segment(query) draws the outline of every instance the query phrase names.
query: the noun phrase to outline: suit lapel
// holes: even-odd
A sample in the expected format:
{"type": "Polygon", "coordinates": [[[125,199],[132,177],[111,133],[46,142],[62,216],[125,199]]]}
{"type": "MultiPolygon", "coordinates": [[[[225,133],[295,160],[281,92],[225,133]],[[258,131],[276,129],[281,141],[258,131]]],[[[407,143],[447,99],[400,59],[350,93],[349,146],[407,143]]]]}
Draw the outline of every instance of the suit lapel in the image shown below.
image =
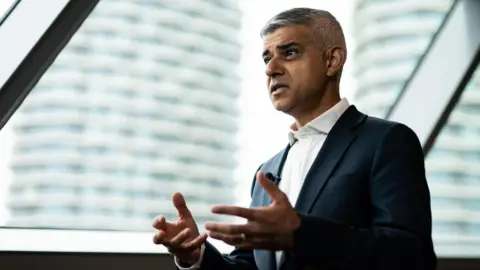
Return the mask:
{"type": "Polygon", "coordinates": [[[365,119],[365,115],[361,114],[352,104],[340,118],[330,131],[322,147],[307,174],[300,192],[295,208],[298,212],[307,214],[310,213],[311,209],[338,163],[357,136],[353,129],[365,119]]]}
{"type": "MultiPolygon", "coordinates": [[[[263,165],[260,170],[264,173],[271,172],[275,176],[280,176],[290,148],[290,144],[287,147],[270,160],[263,165]]],[[[259,269],[273,270],[277,269],[276,257],[275,252],[267,250],[254,250],[255,260],[259,269]]],[[[268,193],[262,188],[260,188],[261,200],[261,206],[267,206],[271,203],[271,199],[268,193]]]]}

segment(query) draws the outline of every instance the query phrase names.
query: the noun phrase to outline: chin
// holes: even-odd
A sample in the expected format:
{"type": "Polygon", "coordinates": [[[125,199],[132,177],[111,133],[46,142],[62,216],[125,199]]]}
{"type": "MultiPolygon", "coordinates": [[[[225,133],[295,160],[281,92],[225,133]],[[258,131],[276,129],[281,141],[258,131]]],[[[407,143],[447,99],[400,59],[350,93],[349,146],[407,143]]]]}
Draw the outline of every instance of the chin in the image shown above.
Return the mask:
{"type": "Polygon", "coordinates": [[[286,103],[282,102],[273,102],[273,105],[276,110],[288,114],[288,112],[290,112],[292,108],[291,104],[286,103]]]}

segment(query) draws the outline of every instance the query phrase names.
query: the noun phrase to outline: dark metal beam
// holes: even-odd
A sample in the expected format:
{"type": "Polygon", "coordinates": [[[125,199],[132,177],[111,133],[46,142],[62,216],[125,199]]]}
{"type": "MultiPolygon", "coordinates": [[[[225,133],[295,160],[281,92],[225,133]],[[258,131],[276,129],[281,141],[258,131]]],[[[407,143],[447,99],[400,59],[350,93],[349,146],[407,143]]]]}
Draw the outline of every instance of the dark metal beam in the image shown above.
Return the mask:
{"type": "MultiPolygon", "coordinates": [[[[21,104],[45,72],[94,8],[100,0],[70,0],[65,7],[51,24],[32,49],[27,55],[0,89],[0,130],[4,126],[11,116],[21,104]]],[[[15,13],[17,10],[15,9],[11,12],[15,13]]],[[[9,17],[15,15],[11,14],[9,17]]]]}
{"type": "Polygon", "coordinates": [[[3,23],[13,11],[18,5],[21,0],[16,0],[7,10],[3,15],[3,16],[0,17],[0,27],[3,23]]]}

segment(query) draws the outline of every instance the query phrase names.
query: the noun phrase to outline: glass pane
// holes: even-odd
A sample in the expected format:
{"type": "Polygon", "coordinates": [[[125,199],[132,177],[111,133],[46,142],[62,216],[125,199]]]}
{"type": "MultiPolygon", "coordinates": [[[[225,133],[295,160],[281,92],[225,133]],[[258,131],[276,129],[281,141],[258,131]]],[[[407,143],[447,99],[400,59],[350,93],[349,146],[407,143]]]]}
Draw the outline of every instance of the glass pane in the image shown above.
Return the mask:
{"type": "MultiPolygon", "coordinates": [[[[128,1],[102,0],[46,73],[0,134],[0,226],[84,229],[151,231],[151,219],[158,214],[167,214],[168,220],[177,217],[171,201],[173,191],[183,192],[199,223],[218,218],[210,214],[210,207],[216,204],[249,205],[251,180],[259,165],[286,145],[291,118],[273,110],[264,86],[265,74],[261,56],[262,46],[259,31],[268,18],[279,12],[299,5],[326,9],[336,15],[348,36],[353,2],[347,7],[333,0],[320,3],[314,0],[282,1],[234,1],[226,0],[206,1],[128,1]]],[[[341,90],[350,100],[355,86],[341,90]]],[[[343,84],[353,85],[346,67],[343,84]]]]}
{"type": "MultiPolygon", "coordinates": [[[[0,207],[0,226],[83,229],[151,231],[151,219],[158,214],[167,214],[167,219],[176,219],[176,212],[171,204],[171,194],[176,191],[183,192],[199,224],[218,218],[210,214],[210,207],[215,204],[236,204],[240,196],[248,203],[251,178],[257,166],[286,143],[286,137],[278,134],[285,131],[290,119],[273,117],[271,107],[263,110],[267,102],[259,100],[264,74],[260,61],[261,42],[240,38],[242,28],[258,32],[265,19],[282,10],[301,5],[328,9],[342,22],[348,40],[355,38],[356,44],[351,61],[357,81],[356,91],[354,103],[367,114],[383,117],[395,100],[449,9],[453,1],[358,1],[353,14],[343,13],[344,5],[334,0],[317,6],[318,1],[264,1],[263,5],[250,1],[226,1],[128,1],[102,0],[0,134],[0,199],[6,198],[5,207],[0,207]],[[264,125],[259,119],[275,119],[273,127],[264,125]],[[254,24],[250,22],[261,14],[254,24]]],[[[479,233],[479,202],[472,198],[480,198],[470,187],[477,181],[473,164],[480,154],[475,154],[474,123],[475,104],[467,102],[466,94],[477,92],[469,89],[459,104],[463,111],[454,113],[427,160],[435,222],[435,238],[443,241],[451,232],[460,240],[479,233]],[[456,143],[450,138],[460,138],[456,143]]],[[[344,77],[349,78],[348,65],[344,77]]]]}
{"type": "Polygon", "coordinates": [[[200,1],[193,5],[187,5],[185,1],[127,1],[105,0],[100,2],[39,82],[8,124],[9,129],[1,136],[13,139],[11,156],[5,158],[9,174],[4,179],[11,179],[8,191],[6,226],[18,227],[151,231],[152,217],[165,213],[168,220],[176,220],[177,214],[171,202],[172,194],[176,191],[183,193],[199,224],[219,218],[209,213],[213,204],[235,204],[233,173],[237,165],[234,154],[237,148],[235,138],[238,128],[238,112],[236,105],[239,92],[239,77],[234,71],[238,66],[241,51],[237,36],[241,25],[241,13],[234,1],[200,1]]]}
{"type": "Polygon", "coordinates": [[[362,111],[372,116],[385,117],[409,78],[422,55],[424,54],[433,36],[439,28],[453,1],[449,0],[427,1],[366,1],[357,1],[354,14],[354,29],[353,34],[356,44],[355,51],[353,55],[354,71],[357,82],[357,90],[355,94],[355,102],[362,111]]]}
{"type": "MultiPolygon", "coordinates": [[[[460,100],[451,114],[447,122],[438,136],[432,149],[429,153],[426,160],[427,175],[431,192],[433,217],[434,221],[433,234],[435,242],[445,247],[451,246],[470,247],[480,251],[480,67],[476,71],[463,93],[460,100]]],[[[466,248],[460,251],[466,256],[473,251],[466,248]]]]}
{"type": "Polygon", "coordinates": [[[0,25],[1,25],[5,18],[5,16],[13,6],[16,2],[21,1],[19,0],[1,0],[0,3],[0,25]]]}

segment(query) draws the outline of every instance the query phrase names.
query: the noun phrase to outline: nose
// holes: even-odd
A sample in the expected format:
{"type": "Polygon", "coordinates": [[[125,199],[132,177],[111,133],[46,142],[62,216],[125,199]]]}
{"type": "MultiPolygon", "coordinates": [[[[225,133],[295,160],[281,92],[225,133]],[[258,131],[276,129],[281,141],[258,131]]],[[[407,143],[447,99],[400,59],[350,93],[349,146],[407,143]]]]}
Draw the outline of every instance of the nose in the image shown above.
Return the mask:
{"type": "Polygon", "coordinates": [[[273,78],[279,76],[280,76],[284,73],[284,69],[282,63],[274,57],[268,62],[266,66],[265,73],[268,77],[273,78]]]}

